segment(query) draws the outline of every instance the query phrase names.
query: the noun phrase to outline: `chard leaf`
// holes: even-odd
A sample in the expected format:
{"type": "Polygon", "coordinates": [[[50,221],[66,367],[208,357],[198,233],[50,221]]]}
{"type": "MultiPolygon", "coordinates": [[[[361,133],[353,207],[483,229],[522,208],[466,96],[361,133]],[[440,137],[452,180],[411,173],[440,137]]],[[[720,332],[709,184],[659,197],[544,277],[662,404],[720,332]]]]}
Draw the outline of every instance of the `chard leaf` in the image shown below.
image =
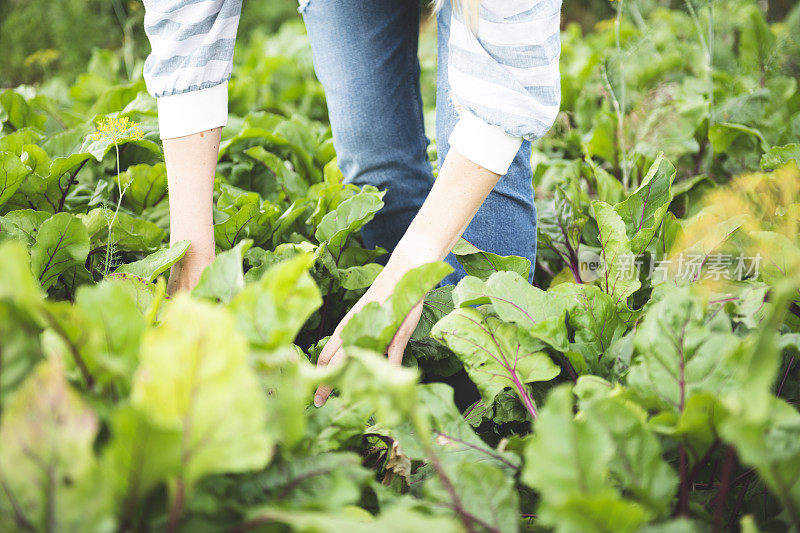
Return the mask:
{"type": "Polygon", "coordinates": [[[431,331],[435,323],[454,309],[453,300],[453,286],[435,287],[425,295],[421,317],[419,322],[412,336],[413,340],[421,340],[429,337],[431,331]]]}
{"type": "Polygon", "coordinates": [[[141,214],[143,210],[156,205],[167,197],[167,174],[164,162],[155,165],[139,164],[129,166],[126,171],[120,174],[120,181],[126,190],[124,201],[137,213],[141,214]]]}
{"type": "Polygon", "coordinates": [[[786,511],[788,522],[795,524],[800,523],[800,414],[795,407],[781,399],[770,395],[765,416],[757,418],[730,416],[721,424],[721,435],[735,446],[737,453],[743,463],[755,467],[758,473],[786,511]]]}
{"type": "Polygon", "coordinates": [[[121,273],[135,275],[149,282],[153,282],[161,274],[170,268],[184,256],[190,245],[190,241],[184,240],[172,244],[169,248],[163,248],[138,261],[122,265],[115,270],[116,273],[121,273]]]}
{"type": "Polygon", "coordinates": [[[460,533],[464,529],[455,517],[433,515],[418,508],[415,499],[411,501],[394,505],[383,511],[376,517],[359,507],[349,506],[334,512],[323,512],[311,510],[287,510],[279,508],[265,507],[253,510],[249,515],[252,520],[289,525],[292,531],[299,533],[318,533],[322,531],[346,531],[350,533],[373,533],[377,531],[395,531],[399,533],[413,533],[421,531],[434,531],[438,533],[460,533]]]}
{"type": "MultiPolygon", "coordinates": [[[[139,341],[146,325],[146,321],[131,293],[124,284],[110,279],[93,286],[82,286],[76,293],[74,309],[82,311],[97,339],[97,348],[100,353],[95,357],[107,361],[108,367],[125,371],[121,374],[128,382],[138,361],[139,341]]],[[[84,334],[89,333],[85,329],[84,334]]]]}
{"type": "Polygon", "coordinates": [[[66,213],[58,213],[45,221],[40,226],[36,240],[31,249],[31,260],[33,271],[44,289],[49,288],[64,271],[73,266],[79,265],[84,263],[88,255],[90,247],[89,235],[86,227],[77,216],[66,213]]]}
{"type": "Polygon", "coordinates": [[[538,223],[538,233],[537,242],[540,247],[550,249],[557,253],[568,265],[577,268],[578,254],[582,232],[588,220],[587,216],[583,213],[578,199],[569,196],[560,186],[555,189],[555,197],[552,203],[547,203],[537,207],[538,223]]]}
{"type": "Polygon", "coordinates": [[[678,483],[677,475],[662,457],[663,451],[656,435],[648,425],[648,412],[636,403],[623,397],[621,387],[612,390],[609,383],[603,392],[588,397],[583,395],[586,377],[580,377],[574,390],[580,401],[582,415],[596,421],[601,425],[613,443],[615,452],[609,463],[609,471],[627,491],[630,496],[651,510],[656,517],[663,518],[667,516],[672,499],[675,494],[678,483]]]}
{"type": "Polygon", "coordinates": [[[720,394],[731,377],[730,359],[738,344],[737,339],[732,333],[730,321],[726,315],[721,313],[706,317],[705,306],[698,295],[689,288],[672,288],[663,298],[649,307],[636,331],[634,342],[637,354],[627,377],[627,383],[652,407],[677,413],[684,410],[687,400],[698,393],[720,394]]]}
{"type": "Polygon", "coordinates": [[[481,250],[461,237],[451,251],[464,268],[467,275],[473,275],[485,281],[492,273],[502,271],[514,271],[525,279],[529,277],[531,265],[530,260],[524,257],[514,256],[502,256],[481,250]]]}
{"type": "MultiPolygon", "coordinates": [[[[520,463],[519,458],[516,454],[504,451],[496,450],[490,446],[479,437],[455,406],[453,388],[443,383],[429,383],[417,387],[418,401],[417,408],[422,410],[429,419],[436,452],[446,468],[465,462],[485,462],[509,472],[518,470],[520,463]]],[[[370,426],[365,433],[386,436],[396,440],[402,449],[404,454],[415,460],[424,460],[426,456],[424,444],[420,441],[420,437],[409,420],[405,420],[391,428],[381,424],[370,426]]]]}
{"type": "MultiPolygon", "coordinates": [[[[519,498],[513,478],[497,467],[485,462],[476,462],[462,461],[448,470],[448,475],[462,506],[468,512],[501,533],[515,533],[519,531],[518,517],[519,498]]],[[[433,500],[451,505],[452,498],[439,477],[426,482],[423,488],[424,494],[433,500]]]]}
{"type": "Polygon", "coordinates": [[[37,112],[33,107],[28,104],[23,95],[12,89],[6,89],[0,95],[0,109],[3,112],[2,119],[5,124],[10,125],[12,131],[18,130],[25,127],[32,127],[43,131],[47,118],[45,115],[37,112]]]}
{"type": "MultiPolygon", "coordinates": [[[[223,249],[230,249],[243,239],[248,238],[259,244],[265,241],[269,230],[273,223],[280,215],[280,210],[274,205],[268,202],[261,203],[257,194],[253,193],[240,195],[232,200],[233,204],[223,207],[225,211],[232,214],[224,221],[214,225],[214,233],[217,244],[223,249]]],[[[226,199],[224,193],[220,196],[219,205],[226,199]]],[[[222,204],[217,206],[222,208],[222,204]]]]}
{"type": "Polygon", "coordinates": [[[762,170],[774,170],[793,161],[796,166],[800,166],[800,144],[796,143],[792,143],[784,146],[774,146],[762,156],[760,164],[762,170]]]}
{"type": "Polygon", "coordinates": [[[373,187],[365,187],[362,191],[340,203],[335,210],[328,213],[322,218],[315,232],[315,236],[319,243],[325,242],[334,257],[338,257],[341,253],[348,236],[372,219],[384,204],[382,199],[386,191],[379,191],[373,187]]]}
{"type": "Polygon", "coordinates": [[[650,168],[637,189],[622,202],[615,205],[614,209],[624,222],[632,253],[638,255],[642,254],[655,237],[657,231],[672,199],[670,188],[676,176],[675,167],[660,153],[650,168]]]}
{"type": "Polygon", "coordinates": [[[16,154],[10,152],[2,151],[0,154],[0,206],[6,203],[14,194],[31,171],[16,154]]]}
{"type": "Polygon", "coordinates": [[[327,369],[328,376],[323,378],[326,382],[340,390],[340,400],[347,406],[367,406],[369,411],[375,414],[376,420],[390,427],[417,416],[417,390],[416,386],[419,376],[417,370],[390,363],[384,355],[376,351],[351,345],[344,348],[345,358],[344,363],[327,369]]]}
{"type": "Polygon", "coordinates": [[[93,451],[93,444],[99,428],[98,418],[93,411],[68,384],[59,357],[52,357],[40,363],[13,396],[4,411],[0,432],[0,480],[4,489],[0,505],[0,516],[10,518],[16,514],[18,524],[27,524],[29,530],[53,530],[56,525],[67,530],[85,530],[109,515],[108,500],[103,494],[93,451]],[[13,499],[12,506],[6,499],[10,494],[13,499]]]}
{"type": "Polygon", "coordinates": [[[520,327],[491,316],[486,316],[476,309],[464,306],[455,310],[436,323],[431,332],[432,336],[446,345],[458,355],[471,379],[477,385],[483,399],[488,404],[492,402],[497,394],[507,387],[512,387],[529,410],[530,414],[535,417],[535,406],[524,384],[551,380],[561,372],[543,349],[543,343],[535,340],[520,327]]]}
{"type": "Polygon", "coordinates": [[[328,452],[306,457],[296,457],[289,461],[276,462],[251,482],[261,488],[261,497],[265,496],[273,501],[280,501],[285,508],[295,509],[312,508],[329,511],[337,511],[346,506],[358,504],[364,487],[373,476],[373,472],[361,465],[361,457],[355,453],[343,452],[328,452]]]}
{"type": "Polygon", "coordinates": [[[245,154],[263,164],[274,177],[275,180],[283,192],[287,200],[294,202],[304,197],[308,187],[308,183],[298,174],[289,168],[281,158],[274,154],[267,151],[264,147],[259,145],[250,148],[244,151],[245,154]]]}
{"type": "Polygon", "coordinates": [[[101,463],[119,508],[123,510],[123,518],[132,519],[140,510],[139,506],[150,492],[159,484],[177,476],[181,471],[175,466],[180,465],[181,449],[181,432],[173,428],[162,428],[150,422],[143,413],[128,404],[123,404],[112,413],[110,423],[111,439],[102,456],[101,463]]]}
{"type": "Polygon", "coordinates": [[[413,307],[452,270],[451,266],[442,261],[425,264],[415,268],[406,273],[396,285],[392,295],[382,304],[370,302],[351,318],[343,329],[341,335],[345,345],[354,345],[384,353],[392,339],[413,307]]]}
{"type": "Polygon", "coordinates": [[[587,370],[593,373],[601,373],[600,361],[610,346],[624,335],[633,319],[633,313],[624,308],[617,307],[611,297],[594,285],[567,283],[562,283],[547,292],[563,296],[567,303],[568,322],[570,327],[574,332],[574,342],[570,343],[570,348],[580,353],[588,364],[587,370]]]}
{"type": "Polygon", "coordinates": [[[154,252],[159,249],[166,236],[166,232],[155,224],[146,220],[129,215],[120,211],[114,218],[114,210],[107,208],[94,208],[86,214],[78,215],[86,227],[91,240],[92,250],[107,247],[109,239],[109,229],[111,233],[111,241],[115,248],[128,251],[143,252],[154,252]],[[113,219],[113,227],[108,228],[113,219]]]}
{"type": "Polygon", "coordinates": [[[256,376],[248,363],[247,342],[236,330],[234,318],[227,310],[192,298],[183,292],[169,304],[159,326],[146,331],[142,337],[141,362],[133,380],[131,403],[151,423],[161,428],[179,432],[181,454],[169,470],[188,487],[204,475],[221,472],[239,472],[263,468],[272,456],[273,440],[266,427],[266,404],[256,376]]]}
{"type": "Polygon", "coordinates": [[[616,305],[624,305],[628,297],[642,286],[637,276],[634,261],[634,256],[627,236],[625,222],[611,205],[596,200],[592,204],[599,230],[599,238],[603,263],[599,277],[595,282],[599,284],[602,289],[614,299],[616,305]]]}
{"type": "Polygon", "coordinates": [[[337,269],[339,283],[344,288],[348,290],[355,290],[367,288],[371,285],[383,269],[382,265],[375,263],[371,263],[361,266],[355,266],[343,269],[337,269]]]}
{"type": "Polygon", "coordinates": [[[236,246],[217,255],[213,262],[204,269],[197,284],[192,291],[193,296],[205,298],[224,303],[231,301],[244,287],[243,260],[244,253],[252,246],[252,240],[247,239],[239,242],[236,246]]]}
{"type": "Polygon", "coordinates": [[[28,209],[20,210],[11,211],[0,217],[0,229],[3,231],[0,234],[0,240],[15,239],[30,246],[35,242],[40,225],[52,215],[49,213],[28,209]]]}
{"type": "Polygon", "coordinates": [[[573,412],[573,397],[570,385],[561,385],[551,390],[536,425],[535,432],[528,440],[524,452],[525,464],[521,478],[523,482],[537,490],[541,497],[537,514],[541,522],[552,527],[558,532],[585,531],[605,531],[628,532],[638,531],[653,515],[642,505],[622,497],[608,481],[611,463],[614,458],[614,441],[598,422],[590,417],[575,416],[573,412]]]}
{"type": "MultiPolygon", "coordinates": [[[[0,410],[5,409],[7,400],[10,394],[20,386],[42,356],[42,349],[40,341],[40,328],[24,307],[20,307],[14,303],[0,296],[0,362],[2,366],[0,370],[0,410]]],[[[6,255],[4,260],[8,260],[6,255]]]]}
{"type": "Polygon", "coordinates": [[[312,267],[314,259],[312,253],[303,253],[274,265],[265,271],[259,280],[251,284],[234,296],[230,303],[230,307],[236,316],[239,329],[247,337],[250,342],[264,349],[275,349],[282,345],[291,344],[307,320],[322,305],[322,299],[318,288],[308,271],[312,267]]]}
{"type": "Polygon", "coordinates": [[[491,303],[494,310],[502,320],[516,324],[527,334],[548,344],[558,351],[565,352],[568,348],[568,339],[565,321],[567,300],[555,291],[543,291],[533,286],[516,272],[503,271],[492,274],[484,283],[475,277],[464,277],[454,289],[453,298],[455,305],[459,307],[475,304],[491,303]]]}

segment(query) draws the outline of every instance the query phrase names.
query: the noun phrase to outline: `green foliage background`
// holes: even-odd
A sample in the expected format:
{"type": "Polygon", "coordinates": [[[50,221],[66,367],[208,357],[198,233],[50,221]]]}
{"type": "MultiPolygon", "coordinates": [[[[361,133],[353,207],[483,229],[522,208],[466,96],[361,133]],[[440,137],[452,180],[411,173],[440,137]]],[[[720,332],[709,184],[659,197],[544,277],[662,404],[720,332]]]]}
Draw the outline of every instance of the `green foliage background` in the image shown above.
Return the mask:
{"type": "MultiPolygon", "coordinates": [[[[301,21],[289,19],[273,35],[253,30],[238,46],[214,187],[214,229],[218,256],[192,292],[168,298],[164,278],[189,243],[169,243],[169,199],[155,103],[145,90],[140,61],[128,48],[94,49],[85,67],[0,93],[0,531],[491,531],[800,531],[800,167],[800,99],[798,95],[800,7],[780,16],[753,0],[678,3],[627,0],[597,7],[598,23],[567,24],[562,34],[562,112],[550,133],[534,145],[533,163],[539,226],[537,262],[491,254],[461,240],[454,250],[468,274],[457,286],[440,286],[450,266],[435,262],[409,272],[387,303],[367,306],[343,330],[347,364],[321,372],[312,365],[334,327],[380,272],[385,249],[365,250],[358,231],[382,208],[384,191],[345,183],[336,163],[322,89],[316,79],[301,21]],[[381,356],[407,311],[424,296],[423,316],[398,369],[381,356]],[[446,381],[463,369],[482,399],[461,412],[446,381]],[[323,409],[311,406],[312,392],[321,381],[338,390],[323,409]],[[737,277],[735,257],[763,260],[737,277]],[[126,131],[94,135],[101,119],[126,131]]],[[[427,24],[420,45],[427,122],[432,123],[435,39],[427,24]]]]}

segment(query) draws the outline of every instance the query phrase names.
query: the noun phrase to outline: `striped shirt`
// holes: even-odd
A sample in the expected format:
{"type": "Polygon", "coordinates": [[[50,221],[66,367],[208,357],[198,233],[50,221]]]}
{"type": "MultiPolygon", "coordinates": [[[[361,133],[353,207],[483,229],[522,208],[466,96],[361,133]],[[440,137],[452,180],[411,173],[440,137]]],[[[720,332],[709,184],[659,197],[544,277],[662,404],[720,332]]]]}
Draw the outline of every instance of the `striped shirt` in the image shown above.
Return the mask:
{"type": "MultiPolygon", "coordinates": [[[[561,0],[482,0],[476,34],[470,31],[453,9],[448,46],[448,76],[451,97],[460,118],[449,140],[452,147],[473,161],[500,174],[505,174],[523,139],[534,140],[545,135],[554,122],[560,106],[560,18],[561,0]]],[[[227,124],[227,87],[232,71],[232,62],[242,0],[144,0],[145,11],[144,28],[152,49],[145,62],[143,74],[148,92],[157,99],[161,139],[177,137],[227,124]]],[[[300,0],[301,10],[311,0],[300,0]]]]}

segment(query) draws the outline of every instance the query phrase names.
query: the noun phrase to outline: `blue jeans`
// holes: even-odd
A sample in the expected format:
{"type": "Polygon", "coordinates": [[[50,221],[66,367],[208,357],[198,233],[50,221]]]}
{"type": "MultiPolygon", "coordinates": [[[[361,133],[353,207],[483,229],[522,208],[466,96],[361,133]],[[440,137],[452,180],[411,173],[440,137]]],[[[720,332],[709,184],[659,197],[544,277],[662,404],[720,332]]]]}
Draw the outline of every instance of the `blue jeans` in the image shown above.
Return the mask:
{"type": "MultiPolygon", "coordinates": [[[[365,246],[372,248],[377,245],[392,251],[425,200],[434,180],[426,151],[429,141],[425,134],[419,80],[420,68],[417,55],[420,17],[420,0],[311,0],[301,10],[311,44],[315,71],[325,91],[338,163],[346,182],[360,186],[370,184],[387,191],[384,197],[385,205],[361,231],[365,246]]],[[[526,141],[522,145],[508,173],[503,176],[480,208],[462,236],[480,249],[502,255],[518,255],[532,260],[531,282],[535,263],[537,229],[531,166],[531,144],[526,141]]],[[[449,147],[447,140],[459,117],[447,97],[449,90],[447,71],[450,3],[446,2],[438,17],[438,72],[436,114],[437,153],[440,164],[445,160],[449,147]]],[[[456,284],[466,273],[451,252],[444,260],[455,269],[440,284],[456,284]]],[[[388,255],[381,258],[384,265],[388,255]]]]}

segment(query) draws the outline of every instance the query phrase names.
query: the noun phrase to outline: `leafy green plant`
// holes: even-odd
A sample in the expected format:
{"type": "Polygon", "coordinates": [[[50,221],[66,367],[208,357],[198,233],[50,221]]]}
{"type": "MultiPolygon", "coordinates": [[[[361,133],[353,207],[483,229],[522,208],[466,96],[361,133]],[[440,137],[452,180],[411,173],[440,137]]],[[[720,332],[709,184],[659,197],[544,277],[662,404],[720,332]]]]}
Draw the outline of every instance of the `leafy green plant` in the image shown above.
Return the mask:
{"type": "Polygon", "coordinates": [[[410,271],[386,302],[367,305],[343,329],[345,364],[320,370],[313,364],[333,328],[379,274],[386,249],[365,249],[359,230],[383,208],[384,190],[347,184],[336,164],[324,103],[304,35],[296,23],[287,24],[273,37],[257,37],[245,48],[230,84],[231,115],[223,133],[213,192],[217,256],[192,292],[167,297],[164,277],[190,244],[170,241],[166,173],[158,137],[156,107],[140,81],[119,78],[125,52],[97,51],[84,74],[61,93],[45,87],[20,87],[0,92],[0,530],[5,531],[376,531],[715,531],[800,530],[800,278],[798,130],[800,111],[790,36],[799,12],[770,25],[754,2],[667,3],[626,0],[589,34],[570,24],[562,34],[563,111],[550,135],[534,144],[539,229],[537,261],[500,256],[461,240],[452,250],[468,274],[455,286],[440,285],[450,267],[438,261],[410,271]],[[399,368],[382,354],[407,311],[422,298],[423,314],[399,368]],[[451,385],[462,376],[477,388],[481,399],[460,412],[451,385]],[[323,408],[312,407],[313,391],[322,382],[337,388],[323,408]],[[117,135],[91,137],[96,122],[118,128],[117,135]],[[137,122],[142,135],[122,134],[137,122]]]}

